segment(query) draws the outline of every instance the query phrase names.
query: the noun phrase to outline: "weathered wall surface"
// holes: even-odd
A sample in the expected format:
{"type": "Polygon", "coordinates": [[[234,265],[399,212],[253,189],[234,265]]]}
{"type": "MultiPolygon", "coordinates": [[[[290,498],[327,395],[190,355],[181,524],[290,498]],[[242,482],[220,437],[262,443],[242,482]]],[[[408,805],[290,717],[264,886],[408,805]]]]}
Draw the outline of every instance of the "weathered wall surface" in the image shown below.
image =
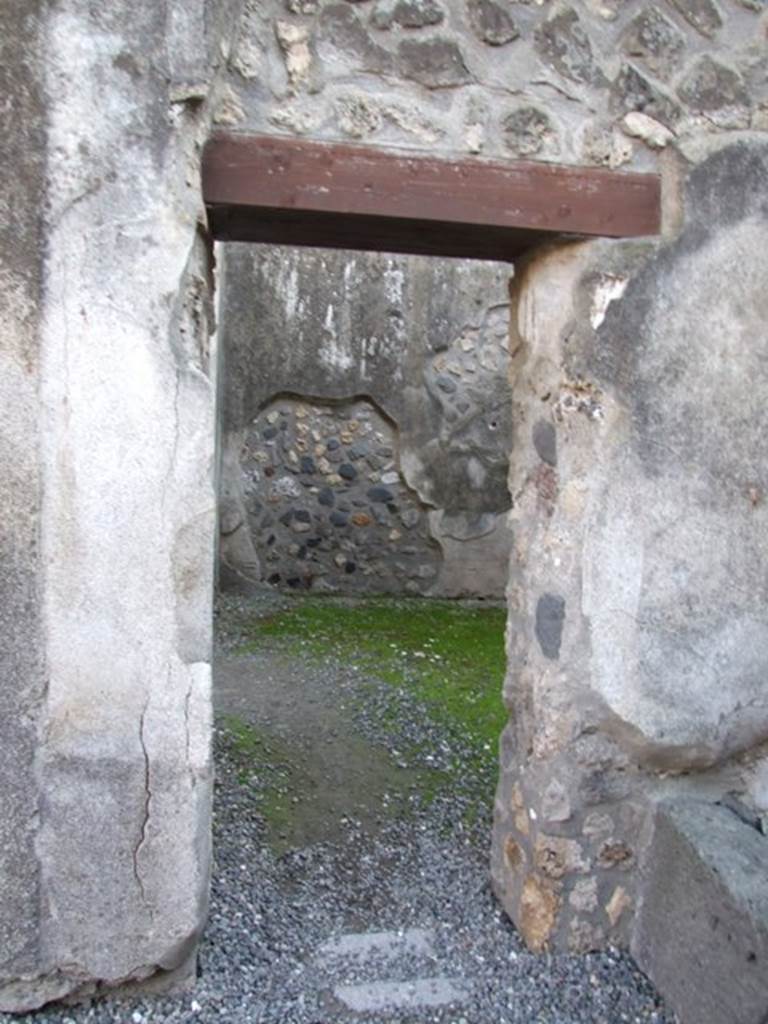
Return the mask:
{"type": "MultiPolygon", "coordinates": [[[[269,403],[247,432],[239,461],[249,531],[267,582],[274,586],[328,592],[422,593],[433,583],[439,572],[440,550],[430,535],[427,514],[397,468],[397,432],[391,423],[366,398],[338,405],[305,402],[287,397],[269,403]]],[[[240,528],[237,515],[220,517],[221,546],[226,549],[228,530],[240,528]]]]}
{"type": "Polygon", "coordinates": [[[517,0],[366,0],[362,2],[307,0],[248,3],[231,65],[230,91],[217,116],[222,126],[301,135],[318,139],[354,139],[384,146],[613,166],[654,166],[654,149],[693,132],[768,127],[764,5],[758,0],[584,0],[578,3],[517,0]]]}
{"type": "Polygon", "coordinates": [[[513,716],[503,742],[494,863],[495,887],[533,944],[583,948],[626,939],[636,895],[637,871],[650,830],[648,804],[659,796],[687,792],[713,798],[732,788],[757,810],[766,810],[764,745],[768,737],[766,582],[766,387],[768,271],[752,254],[763,251],[768,239],[768,143],[753,136],[688,151],[694,161],[686,175],[684,230],[668,244],[595,243],[562,247],[536,257],[519,275],[514,362],[517,437],[510,478],[514,504],[515,554],[510,592],[508,703],[513,716]],[[555,288],[563,301],[548,310],[543,297],[555,288]]]}
{"type": "Polygon", "coordinates": [[[40,362],[39,321],[42,286],[42,212],[44,201],[44,144],[41,119],[43,105],[41,4],[5,5],[0,43],[0,90],[5,98],[0,110],[4,154],[15,170],[0,175],[0,396],[4,411],[0,424],[0,696],[0,980],[34,971],[38,960],[40,879],[34,851],[35,819],[40,801],[35,769],[36,729],[45,688],[45,673],[40,602],[41,572],[39,537],[40,475],[38,383],[40,362]]]}
{"type": "MultiPolygon", "coordinates": [[[[510,474],[517,549],[510,598],[508,699],[514,720],[504,736],[494,858],[495,887],[532,945],[580,948],[629,939],[643,852],[653,841],[649,805],[659,796],[695,792],[709,800],[732,788],[756,808],[768,808],[765,695],[765,308],[766,56],[768,14],[756,0],[542,3],[277,0],[246,4],[227,86],[212,103],[218,125],[442,152],[657,168],[659,147],[679,149],[687,185],[682,230],[663,244],[567,246],[534,257],[518,279],[514,366],[516,435],[510,474]]],[[[210,549],[213,535],[213,370],[209,339],[209,253],[199,234],[198,144],[207,130],[212,65],[227,54],[215,41],[237,18],[227,5],[177,2],[100,5],[64,0],[40,13],[34,3],[2,6],[6,145],[20,170],[2,183],[2,384],[9,393],[2,425],[2,786],[0,938],[0,1007],[17,1008],[163,971],[184,970],[204,914],[208,862],[210,549]]],[[[337,362],[326,398],[353,398],[337,362]]],[[[412,424],[415,452],[435,436],[412,424]]],[[[406,482],[421,470],[405,460],[406,482]]]]}
{"type": "Polygon", "coordinates": [[[505,522],[510,502],[507,479],[512,433],[508,377],[509,267],[502,264],[398,256],[227,245],[222,314],[225,358],[221,539],[222,564],[239,576],[320,589],[426,593],[441,596],[503,596],[511,538],[505,522]],[[307,398],[300,416],[280,417],[269,401],[287,393],[307,398]],[[361,396],[379,408],[350,429],[349,401],[361,396]]]}
{"type": "Polygon", "coordinates": [[[662,794],[693,790],[712,800],[731,787],[756,807],[766,807],[764,651],[763,409],[766,281],[757,253],[765,247],[765,133],[768,128],[767,10],[756,0],[697,0],[542,2],[363,0],[356,3],[291,0],[247,5],[231,67],[230,90],[217,118],[222,127],[344,140],[436,153],[535,159],[664,171],[666,242],[560,246],[534,256],[517,280],[513,337],[514,443],[510,476],[515,544],[510,591],[508,702],[512,721],[504,736],[494,847],[495,887],[532,946],[581,949],[629,940],[642,858],[653,833],[650,806],[662,794]],[[685,205],[676,202],[680,181],[685,182],[685,205]]]}
{"type": "Polygon", "coordinates": [[[0,957],[0,1009],[21,1010],[60,996],[188,969],[207,900],[211,771],[209,747],[210,613],[214,514],[214,368],[210,342],[210,254],[199,228],[198,155],[208,125],[207,97],[228,5],[148,3],[102,7],[66,0],[53,6],[3,5],[3,84],[12,100],[7,134],[15,164],[3,197],[3,389],[12,388],[3,418],[3,624],[0,957]]]}

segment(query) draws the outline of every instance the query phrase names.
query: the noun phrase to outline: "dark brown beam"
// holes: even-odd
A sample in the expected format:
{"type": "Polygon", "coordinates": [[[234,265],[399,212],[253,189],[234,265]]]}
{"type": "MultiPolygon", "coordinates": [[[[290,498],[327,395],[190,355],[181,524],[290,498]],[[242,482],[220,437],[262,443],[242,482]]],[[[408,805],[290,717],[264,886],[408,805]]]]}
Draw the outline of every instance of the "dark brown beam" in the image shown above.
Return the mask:
{"type": "Polygon", "coordinates": [[[626,237],[658,234],[660,224],[660,181],[658,176],[528,162],[492,163],[476,159],[457,161],[394,154],[359,146],[309,142],[270,136],[216,135],[207,144],[203,159],[203,191],[213,235],[218,239],[496,259],[514,259],[525,249],[553,235],[626,237]]]}

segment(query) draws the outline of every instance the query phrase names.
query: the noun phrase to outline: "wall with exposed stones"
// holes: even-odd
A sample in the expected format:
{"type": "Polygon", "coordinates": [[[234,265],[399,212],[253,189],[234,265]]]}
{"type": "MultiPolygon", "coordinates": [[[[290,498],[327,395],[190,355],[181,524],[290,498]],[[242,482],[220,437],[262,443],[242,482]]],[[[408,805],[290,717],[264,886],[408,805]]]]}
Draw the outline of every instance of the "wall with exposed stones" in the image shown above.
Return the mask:
{"type": "Polygon", "coordinates": [[[275,0],[248,3],[232,58],[229,89],[216,115],[221,127],[293,134],[318,139],[357,140],[383,146],[620,167],[653,168],[657,152],[676,139],[717,130],[768,129],[768,84],[765,60],[765,7],[761,0],[581,0],[577,3],[536,0],[275,0]]]}
{"type": "Polygon", "coordinates": [[[223,586],[261,579],[279,587],[327,592],[405,593],[449,597],[504,597],[511,539],[506,520],[510,502],[507,481],[512,435],[508,348],[510,267],[503,264],[384,255],[226,245],[221,313],[225,354],[220,532],[221,582],[223,586]]]}
{"type": "MultiPolygon", "coordinates": [[[[757,817],[768,808],[768,734],[766,585],[768,473],[764,457],[768,271],[750,256],[768,241],[768,141],[711,139],[690,150],[682,186],[682,229],[665,243],[593,243],[559,246],[532,256],[516,278],[512,335],[516,441],[510,470],[515,546],[509,592],[509,672],[504,695],[513,716],[502,740],[502,775],[497,801],[493,873],[497,892],[535,948],[550,946],[580,950],[631,939],[634,910],[645,899],[664,900],[665,870],[658,860],[646,865],[656,800],[685,798],[712,803],[731,791],[757,817]],[[545,301],[554,290],[561,298],[556,308],[545,301]]],[[[674,956],[685,973],[685,956],[666,945],[654,963],[674,956]]]]}
{"type": "Polygon", "coordinates": [[[683,793],[710,800],[733,788],[752,807],[765,809],[766,704],[757,684],[766,662],[760,606],[766,557],[758,520],[763,507],[762,412],[755,406],[765,334],[765,277],[751,254],[765,244],[763,132],[768,128],[768,12],[756,0],[706,0],[468,3],[292,1],[247,7],[219,122],[221,126],[453,154],[532,159],[661,171],[665,181],[665,238],[658,242],[561,246],[531,258],[516,277],[512,336],[513,426],[510,483],[515,540],[510,587],[509,672],[505,693],[512,719],[503,739],[493,861],[495,889],[533,948],[586,949],[631,939],[635,908],[654,879],[641,874],[657,798],[683,793]]]}
{"type": "MultiPolygon", "coordinates": [[[[210,809],[210,600],[214,530],[214,351],[210,334],[210,263],[198,185],[199,151],[213,115],[218,126],[435,152],[653,169],[665,175],[665,231],[658,241],[556,245],[516,268],[510,348],[515,439],[508,466],[515,542],[509,590],[509,726],[504,735],[494,837],[493,885],[533,949],[634,943],[652,969],[666,946],[653,925],[660,887],[653,804],[679,795],[709,803],[734,791],[750,815],[768,811],[766,580],[766,304],[768,14],[760,0],[585,0],[581,3],[480,0],[246,0],[242,19],[237,4],[144,0],[108,5],[61,0],[55,5],[4,5],[3,24],[4,139],[21,171],[0,183],[5,217],[0,228],[3,416],[2,616],[0,1009],[20,1009],[149,977],[188,973],[205,913],[210,809]],[[640,946],[634,928],[637,907],[647,906],[640,946]]],[[[378,391],[377,408],[400,432],[400,473],[423,502],[425,476],[413,460],[435,436],[435,420],[405,424],[378,391]]],[[[360,400],[333,355],[317,378],[319,402],[360,400]]],[[[275,394],[239,412],[227,431],[246,431],[275,394]]],[[[438,478],[431,503],[457,516],[467,514],[441,498],[438,478]]],[[[258,288],[227,319],[253,314],[258,288]]]]}
{"type": "Polygon", "coordinates": [[[412,0],[247,4],[219,123],[223,127],[437,152],[655,170],[664,176],[664,237],[658,241],[559,246],[532,256],[516,273],[511,347],[514,433],[509,477],[515,540],[509,592],[509,672],[505,692],[512,720],[503,740],[494,845],[495,889],[533,947],[581,949],[630,940],[656,798],[686,788],[708,799],[734,787],[750,805],[765,808],[766,704],[757,684],[766,663],[761,614],[766,558],[759,521],[764,484],[758,382],[762,382],[765,276],[753,255],[766,243],[764,133],[768,127],[768,12],[758,0],[527,2],[412,0]]]}

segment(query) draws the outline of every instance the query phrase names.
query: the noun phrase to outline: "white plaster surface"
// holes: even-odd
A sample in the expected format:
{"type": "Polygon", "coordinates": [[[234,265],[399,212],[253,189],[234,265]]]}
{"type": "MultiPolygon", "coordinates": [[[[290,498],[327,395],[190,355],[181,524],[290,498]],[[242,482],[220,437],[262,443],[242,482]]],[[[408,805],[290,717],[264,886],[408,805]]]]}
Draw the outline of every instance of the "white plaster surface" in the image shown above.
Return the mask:
{"type": "MultiPolygon", "coordinates": [[[[49,683],[37,765],[45,800],[36,845],[42,876],[41,973],[59,971],[59,988],[80,991],[93,978],[111,984],[185,966],[204,918],[208,882],[211,767],[210,637],[214,527],[215,356],[209,336],[207,250],[197,235],[201,209],[197,167],[206,114],[170,106],[167,76],[156,72],[167,45],[171,75],[183,50],[183,74],[209,78],[209,45],[202,33],[202,9],[174,3],[95,11],[77,0],[66,0],[48,11],[48,207],[41,375],[43,497],[41,539],[44,568],[44,626],[49,683]]],[[[33,1005],[35,981],[26,997],[33,1005]]]]}

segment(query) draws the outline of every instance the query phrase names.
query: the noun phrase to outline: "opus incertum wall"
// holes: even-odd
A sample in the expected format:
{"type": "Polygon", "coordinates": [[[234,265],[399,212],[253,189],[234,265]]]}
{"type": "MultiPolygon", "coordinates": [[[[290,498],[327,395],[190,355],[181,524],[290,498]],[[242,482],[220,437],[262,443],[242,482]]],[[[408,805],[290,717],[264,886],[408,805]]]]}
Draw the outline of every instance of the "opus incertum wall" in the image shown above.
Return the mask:
{"type": "MultiPolygon", "coordinates": [[[[768,809],[766,666],[766,295],[766,13],[756,0],[542,3],[275,0],[256,4],[137,2],[95,8],[81,0],[3,8],[4,139],[17,172],[2,177],[2,372],[3,555],[0,1007],[18,1009],[158,975],[185,976],[205,917],[208,869],[210,604],[214,526],[215,345],[209,331],[210,263],[199,180],[200,149],[213,120],[224,129],[458,158],[525,159],[664,173],[665,231],[660,239],[558,243],[516,261],[510,351],[516,436],[509,467],[514,550],[509,588],[509,726],[503,738],[493,863],[495,889],[533,947],[583,949],[630,940],[654,973],[652,907],[659,899],[658,859],[674,846],[672,826],[696,835],[690,816],[656,814],[655,803],[684,797],[710,804],[732,790],[753,816],[768,809]]],[[[766,975],[759,948],[752,959],[757,987],[766,975]]]]}
{"type": "Polygon", "coordinates": [[[221,310],[223,350],[220,539],[220,585],[241,586],[260,579],[283,589],[319,592],[407,593],[446,597],[503,597],[507,582],[511,535],[506,522],[510,501],[507,481],[512,435],[508,345],[509,264],[319,249],[257,246],[235,243],[225,247],[221,310]]]}

